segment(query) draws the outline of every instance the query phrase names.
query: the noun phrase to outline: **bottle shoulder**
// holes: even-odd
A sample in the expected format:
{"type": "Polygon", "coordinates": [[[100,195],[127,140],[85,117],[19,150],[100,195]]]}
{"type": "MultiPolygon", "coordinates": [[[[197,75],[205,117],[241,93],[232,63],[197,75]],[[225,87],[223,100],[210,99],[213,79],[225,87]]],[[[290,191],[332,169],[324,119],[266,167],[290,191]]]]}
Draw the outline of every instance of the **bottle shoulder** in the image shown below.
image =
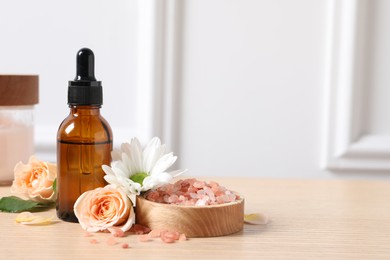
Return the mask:
{"type": "Polygon", "coordinates": [[[110,141],[111,143],[113,138],[112,134],[112,130],[108,122],[100,115],[82,115],[76,116],[69,114],[62,122],[59,127],[57,134],[57,139],[77,142],[105,142],[110,141]]]}

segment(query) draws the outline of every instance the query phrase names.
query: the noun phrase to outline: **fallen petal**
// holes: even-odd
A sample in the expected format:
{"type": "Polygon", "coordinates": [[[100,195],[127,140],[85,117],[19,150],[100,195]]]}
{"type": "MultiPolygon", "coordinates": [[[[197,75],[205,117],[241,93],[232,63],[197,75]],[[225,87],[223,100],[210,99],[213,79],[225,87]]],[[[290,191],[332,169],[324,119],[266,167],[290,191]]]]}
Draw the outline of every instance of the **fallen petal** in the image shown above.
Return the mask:
{"type": "Polygon", "coordinates": [[[244,217],[244,222],[248,224],[257,225],[264,225],[268,223],[268,221],[269,221],[267,216],[263,214],[259,213],[254,213],[252,214],[245,214],[244,217]]]}
{"type": "Polygon", "coordinates": [[[35,215],[30,212],[23,212],[19,214],[18,214],[15,220],[18,223],[26,225],[49,225],[53,223],[53,217],[44,217],[35,215]]]}

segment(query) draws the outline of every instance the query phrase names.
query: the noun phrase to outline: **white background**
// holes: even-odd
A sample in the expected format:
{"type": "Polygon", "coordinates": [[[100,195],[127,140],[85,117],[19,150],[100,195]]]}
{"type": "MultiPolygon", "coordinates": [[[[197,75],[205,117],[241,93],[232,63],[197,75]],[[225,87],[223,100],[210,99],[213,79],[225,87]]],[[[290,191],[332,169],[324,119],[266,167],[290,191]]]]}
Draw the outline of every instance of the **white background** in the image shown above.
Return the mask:
{"type": "MultiPolygon", "coordinates": [[[[174,102],[176,110],[175,133],[171,143],[166,143],[180,158],[178,166],[189,169],[190,175],[253,176],[299,178],[377,177],[389,178],[390,174],[385,171],[329,171],[320,167],[326,141],[325,127],[328,53],[332,35],[331,26],[332,17],[331,0],[268,0],[189,0],[179,2],[179,32],[175,36],[180,48],[175,49],[178,58],[176,71],[178,78],[174,102]]],[[[153,43],[148,57],[147,38],[159,45],[159,38],[143,37],[149,33],[150,26],[144,23],[143,9],[166,4],[171,1],[107,1],[19,1],[0,1],[0,26],[2,33],[0,48],[0,74],[36,73],[40,75],[40,103],[36,108],[37,147],[42,156],[53,158],[56,128],[67,113],[66,97],[67,81],[74,78],[75,54],[79,48],[87,46],[94,50],[96,57],[96,77],[104,83],[104,103],[102,112],[113,128],[117,144],[134,136],[149,138],[160,131],[152,127],[158,113],[151,114],[141,109],[139,94],[147,87],[142,83],[150,81],[139,66],[144,61],[154,64],[153,43]],[[150,121],[149,128],[138,124],[145,117],[150,121]]],[[[365,79],[369,87],[365,101],[367,113],[363,123],[367,132],[386,134],[390,132],[389,106],[387,100],[390,80],[386,69],[389,41],[388,30],[390,6],[385,0],[370,1],[368,17],[371,28],[365,79]]],[[[145,10],[153,16],[148,18],[154,27],[153,11],[145,10]]],[[[146,104],[155,106],[152,94],[146,104]]],[[[164,99],[164,93],[158,93],[159,97],[164,99]]]]}
{"type": "Polygon", "coordinates": [[[0,28],[1,32],[0,53],[0,74],[38,74],[40,78],[40,101],[36,108],[36,123],[37,145],[48,149],[53,153],[51,147],[55,144],[57,127],[68,114],[67,97],[68,81],[75,79],[76,67],[76,52],[83,47],[90,47],[95,52],[95,73],[97,80],[102,81],[104,95],[103,99],[102,114],[110,123],[114,133],[129,130],[128,136],[136,135],[134,127],[136,119],[135,98],[137,94],[136,83],[137,15],[137,1],[96,1],[92,0],[80,1],[21,0],[9,1],[1,0],[0,5],[0,28]]]}

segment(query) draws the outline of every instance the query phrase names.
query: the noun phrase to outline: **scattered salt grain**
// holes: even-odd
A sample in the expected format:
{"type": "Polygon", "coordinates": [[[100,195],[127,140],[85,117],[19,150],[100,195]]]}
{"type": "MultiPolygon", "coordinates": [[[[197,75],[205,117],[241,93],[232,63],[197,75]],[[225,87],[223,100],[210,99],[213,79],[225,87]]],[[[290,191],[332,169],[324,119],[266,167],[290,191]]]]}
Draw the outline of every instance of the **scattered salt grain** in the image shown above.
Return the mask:
{"type": "Polygon", "coordinates": [[[145,234],[149,233],[151,230],[151,229],[142,225],[138,224],[134,224],[130,229],[130,230],[128,231],[133,232],[138,235],[145,234]]]}
{"type": "Polygon", "coordinates": [[[123,237],[125,235],[124,231],[117,227],[110,227],[112,228],[108,228],[108,230],[112,235],[114,237],[123,237]]]}
{"type": "Polygon", "coordinates": [[[181,241],[186,241],[187,239],[186,235],[183,233],[181,234],[180,235],[178,240],[181,241]]]}
{"type": "Polygon", "coordinates": [[[125,249],[129,248],[129,244],[127,243],[123,243],[121,247],[124,249],[125,249]]]}
{"type": "Polygon", "coordinates": [[[138,241],[142,242],[146,242],[150,240],[148,235],[146,234],[141,234],[143,235],[138,235],[138,237],[137,235],[138,241]]]}
{"type": "Polygon", "coordinates": [[[162,230],[154,229],[155,230],[151,230],[148,234],[149,238],[157,238],[161,236],[161,234],[162,230]]]}
{"type": "Polygon", "coordinates": [[[92,244],[98,244],[98,241],[95,239],[91,239],[88,241],[92,244]]]}
{"type": "Polygon", "coordinates": [[[174,240],[179,240],[180,236],[180,233],[176,231],[172,231],[164,230],[166,231],[162,231],[160,237],[161,240],[166,243],[173,243],[176,241],[174,240]]]}

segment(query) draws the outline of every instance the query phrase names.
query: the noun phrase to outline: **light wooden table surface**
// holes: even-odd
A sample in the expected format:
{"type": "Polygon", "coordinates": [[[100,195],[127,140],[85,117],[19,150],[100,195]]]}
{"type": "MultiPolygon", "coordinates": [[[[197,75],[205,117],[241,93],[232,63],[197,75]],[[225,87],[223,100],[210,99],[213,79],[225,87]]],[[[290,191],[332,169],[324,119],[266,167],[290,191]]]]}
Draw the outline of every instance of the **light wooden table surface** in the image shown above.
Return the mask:
{"type": "MultiPolygon", "coordinates": [[[[324,180],[278,180],[247,178],[213,178],[218,182],[230,189],[238,191],[246,197],[245,213],[261,212],[268,215],[271,221],[265,226],[245,225],[243,231],[230,236],[210,238],[192,238],[187,241],[165,244],[158,240],[140,243],[134,234],[119,239],[120,243],[127,242],[131,247],[125,250],[118,244],[112,246],[105,244],[109,234],[100,233],[91,238],[98,240],[99,244],[92,244],[79,225],[59,221],[55,224],[47,226],[25,226],[14,222],[16,214],[0,213],[0,259],[161,259],[172,258],[195,259],[390,259],[390,181],[324,180]]],[[[8,187],[0,187],[0,196],[10,195],[8,187]]],[[[36,213],[46,216],[55,215],[54,209],[47,212],[36,213]]]]}

